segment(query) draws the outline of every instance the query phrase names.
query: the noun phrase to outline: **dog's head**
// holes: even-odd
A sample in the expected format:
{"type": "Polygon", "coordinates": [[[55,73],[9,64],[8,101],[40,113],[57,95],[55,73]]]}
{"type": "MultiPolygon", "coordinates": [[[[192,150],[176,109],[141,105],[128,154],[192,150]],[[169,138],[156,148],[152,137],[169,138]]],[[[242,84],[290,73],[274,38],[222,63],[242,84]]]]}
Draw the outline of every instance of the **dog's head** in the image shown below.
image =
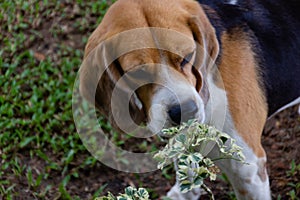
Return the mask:
{"type": "Polygon", "coordinates": [[[210,71],[219,49],[214,30],[201,7],[196,1],[190,0],[119,0],[110,8],[100,24],[90,37],[85,50],[85,56],[80,73],[80,88],[82,95],[95,105],[110,121],[114,127],[124,131],[124,127],[133,123],[138,124],[145,123],[150,130],[155,133],[162,129],[194,118],[203,123],[205,116],[204,107],[209,97],[205,80],[206,74],[210,71]]]}

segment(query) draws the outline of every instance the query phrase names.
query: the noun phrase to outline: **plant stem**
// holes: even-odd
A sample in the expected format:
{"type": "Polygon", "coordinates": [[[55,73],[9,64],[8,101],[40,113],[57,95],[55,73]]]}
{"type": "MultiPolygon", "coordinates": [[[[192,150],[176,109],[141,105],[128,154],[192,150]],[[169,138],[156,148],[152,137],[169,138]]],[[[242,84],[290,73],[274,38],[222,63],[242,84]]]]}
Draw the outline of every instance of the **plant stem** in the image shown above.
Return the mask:
{"type": "Polygon", "coordinates": [[[215,200],[214,196],[211,190],[204,184],[202,184],[201,187],[202,188],[210,195],[210,199],[213,200],[215,200]]]}

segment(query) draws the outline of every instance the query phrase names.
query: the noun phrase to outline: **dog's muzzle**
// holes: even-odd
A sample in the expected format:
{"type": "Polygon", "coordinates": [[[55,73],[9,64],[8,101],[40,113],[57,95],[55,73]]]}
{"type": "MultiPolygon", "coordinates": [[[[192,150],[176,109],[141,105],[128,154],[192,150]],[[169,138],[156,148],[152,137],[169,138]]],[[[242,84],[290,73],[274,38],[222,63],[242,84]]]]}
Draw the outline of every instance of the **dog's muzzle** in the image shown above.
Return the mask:
{"type": "Polygon", "coordinates": [[[171,106],[170,107],[168,110],[168,115],[170,118],[173,124],[174,125],[178,125],[182,123],[182,122],[186,122],[190,119],[192,119],[196,118],[196,114],[198,113],[198,108],[196,104],[193,100],[189,100],[180,104],[176,104],[171,106]]]}

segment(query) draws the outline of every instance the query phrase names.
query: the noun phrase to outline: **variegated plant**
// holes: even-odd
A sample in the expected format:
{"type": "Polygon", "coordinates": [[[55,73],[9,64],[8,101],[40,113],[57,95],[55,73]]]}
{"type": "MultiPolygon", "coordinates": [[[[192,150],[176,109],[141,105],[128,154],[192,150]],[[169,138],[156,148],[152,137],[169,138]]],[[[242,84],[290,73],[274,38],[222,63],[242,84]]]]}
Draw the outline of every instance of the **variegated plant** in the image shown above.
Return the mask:
{"type": "MultiPolygon", "coordinates": [[[[214,162],[221,159],[232,159],[238,161],[244,162],[244,156],[241,148],[236,143],[236,141],[227,134],[222,132],[211,126],[199,123],[195,120],[191,120],[178,127],[173,127],[168,129],[164,129],[163,132],[166,136],[170,136],[168,143],[164,148],[154,155],[154,158],[158,160],[158,168],[162,169],[176,159],[178,169],[177,170],[177,176],[179,181],[181,192],[185,193],[195,188],[202,188],[206,191],[213,197],[211,190],[204,184],[204,179],[208,178],[215,181],[216,177],[217,168],[214,163],[214,162]],[[219,151],[219,156],[212,158],[208,158],[207,155],[216,144],[219,151]]],[[[109,192],[107,196],[96,198],[96,200],[149,200],[149,195],[145,188],[141,188],[137,189],[132,187],[127,187],[125,190],[125,194],[121,194],[116,197],[109,192]]]]}
{"type": "Polygon", "coordinates": [[[203,180],[209,177],[211,181],[216,179],[216,168],[214,161],[222,159],[233,159],[239,161],[244,162],[244,156],[241,147],[237,146],[234,139],[227,134],[222,132],[211,126],[201,124],[194,120],[190,120],[189,122],[183,124],[179,127],[174,127],[163,130],[164,134],[170,136],[168,143],[163,149],[156,153],[154,157],[159,161],[158,168],[162,169],[168,164],[175,160],[177,161],[177,176],[179,181],[181,192],[185,193],[195,188],[204,188],[208,193],[212,194],[208,187],[204,184],[203,180]],[[219,155],[211,159],[206,156],[216,144],[219,150],[219,155]]]}
{"type": "Polygon", "coordinates": [[[120,195],[116,197],[112,194],[109,192],[107,196],[99,197],[101,198],[97,198],[94,200],[149,200],[149,195],[146,189],[142,188],[139,188],[137,189],[133,187],[129,186],[130,187],[125,188],[125,193],[120,195]]]}

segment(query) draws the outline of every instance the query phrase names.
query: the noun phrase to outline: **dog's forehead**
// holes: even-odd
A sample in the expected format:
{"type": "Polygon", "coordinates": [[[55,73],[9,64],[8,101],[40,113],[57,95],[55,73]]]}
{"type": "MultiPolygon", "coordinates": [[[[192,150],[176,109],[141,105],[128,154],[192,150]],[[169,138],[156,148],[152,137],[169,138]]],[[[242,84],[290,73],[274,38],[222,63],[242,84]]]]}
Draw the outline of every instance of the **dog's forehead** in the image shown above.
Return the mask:
{"type": "Polygon", "coordinates": [[[182,33],[188,36],[191,34],[190,29],[188,23],[188,19],[196,13],[198,14],[199,5],[197,3],[190,0],[165,0],[161,1],[151,0],[141,0],[137,1],[133,0],[120,0],[113,4],[113,5],[108,11],[102,22],[106,24],[105,27],[110,27],[110,29],[113,29],[113,33],[109,34],[109,35],[136,28],[149,27],[153,27],[164,28],[174,30],[182,33]]]}
{"type": "Polygon", "coordinates": [[[160,58],[159,51],[155,49],[139,49],[141,50],[137,50],[129,52],[119,57],[118,60],[124,72],[126,72],[131,70],[134,68],[145,64],[158,63],[160,62],[160,58]]]}
{"type": "MultiPolygon", "coordinates": [[[[113,4],[107,12],[101,23],[93,33],[86,48],[85,55],[88,55],[90,51],[96,47],[99,43],[123,32],[135,29],[146,28],[158,28],[170,30],[169,33],[165,34],[160,33],[159,37],[155,37],[160,41],[158,43],[167,48],[176,48],[170,42],[176,41],[176,44],[182,46],[187,44],[186,39],[182,40],[183,37],[178,37],[179,34],[183,35],[188,38],[193,39],[193,35],[189,23],[189,19],[194,16],[202,17],[198,13],[204,13],[203,9],[198,4],[196,1],[188,0],[165,0],[161,1],[153,0],[119,0],[113,4]],[[174,33],[168,34],[173,31],[174,33]]],[[[151,36],[149,41],[156,39],[151,36]]],[[[147,37],[143,37],[143,41],[147,39],[147,37]]]]}
{"type": "Polygon", "coordinates": [[[136,37],[132,37],[132,42],[124,33],[125,39],[118,39],[118,41],[113,44],[115,50],[123,52],[124,49],[128,49],[129,46],[136,46],[118,58],[119,61],[124,71],[127,71],[136,66],[153,63],[167,64],[170,61],[178,60],[184,57],[192,52],[196,50],[196,44],[192,37],[193,36],[189,37],[183,34],[176,31],[166,29],[156,28],[145,28],[142,30],[130,31],[130,36],[136,34],[136,37]],[[142,39],[136,42],[134,38],[139,38],[142,34],[142,39]]]}

